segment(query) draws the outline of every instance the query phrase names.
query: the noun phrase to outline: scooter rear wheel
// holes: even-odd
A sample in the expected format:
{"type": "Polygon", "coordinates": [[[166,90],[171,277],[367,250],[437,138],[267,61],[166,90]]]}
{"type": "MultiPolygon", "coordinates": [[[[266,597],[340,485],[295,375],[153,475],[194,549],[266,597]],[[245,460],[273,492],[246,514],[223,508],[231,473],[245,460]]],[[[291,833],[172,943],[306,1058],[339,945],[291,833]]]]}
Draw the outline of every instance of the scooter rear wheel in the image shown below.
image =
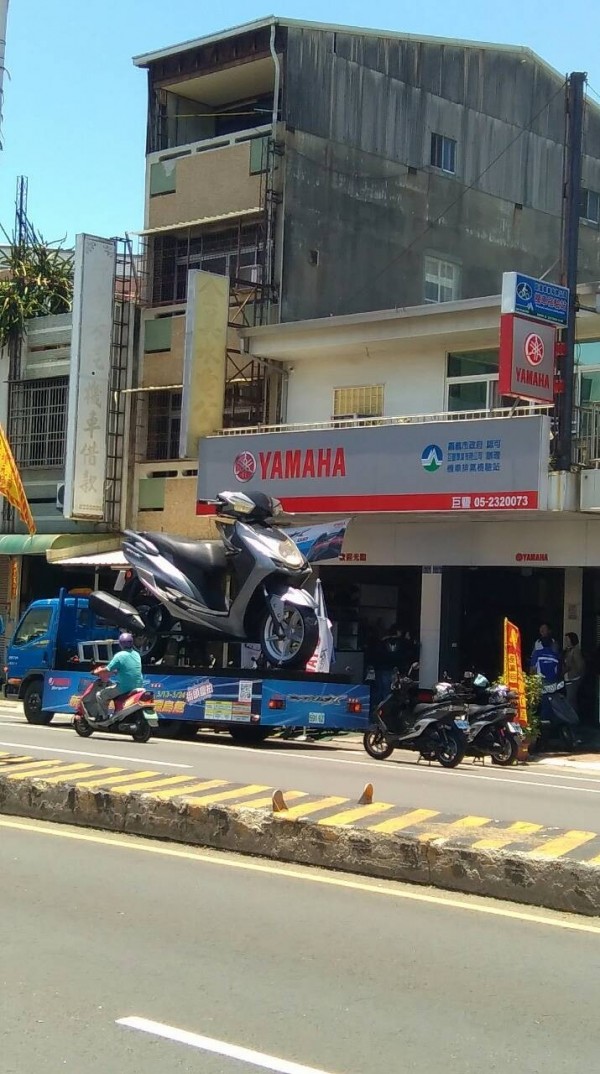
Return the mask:
{"type": "Polygon", "coordinates": [[[383,731],[379,727],[370,728],[364,733],[363,740],[363,746],[368,755],[374,759],[379,760],[384,760],[390,757],[394,751],[394,747],[389,744],[386,739],[383,731]]]}
{"type": "Polygon", "coordinates": [[[135,729],[133,730],[132,735],[133,741],[137,743],[144,743],[148,742],[151,736],[152,732],[150,725],[144,717],[141,717],[135,729]]]}
{"type": "Polygon", "coordinates": [[[446,728],[444,732],[436,753],[436,759],[444,768],[453,768],[460,764],[465,755],[466,747],[466,740],[461,732],[453,728],[446,728]]]}

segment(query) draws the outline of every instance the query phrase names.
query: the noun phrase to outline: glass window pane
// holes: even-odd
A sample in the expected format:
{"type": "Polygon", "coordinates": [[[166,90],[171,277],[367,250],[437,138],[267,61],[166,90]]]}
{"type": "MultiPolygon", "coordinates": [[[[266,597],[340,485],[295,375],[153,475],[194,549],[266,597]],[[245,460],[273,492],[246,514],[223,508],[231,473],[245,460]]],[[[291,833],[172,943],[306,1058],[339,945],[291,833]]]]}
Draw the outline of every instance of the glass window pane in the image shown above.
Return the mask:
{"type": "Polygon", "coordinates": [[[447,377],[463,377],[498,373],[499,356],[497,350],[460,352],[448,354],[447,367],[447,377]]]}
{"type": "Polygon", "coordinates": [[[596,373],[581,373],[581,389],[580,400],[581,404],[596,402],[600,402],[600,372],[596,373]]]}
{"type": "Polygon", "coordinates": [[[448,387],[448,411],[471,410],[487,409],[487,396],[488,380],[483,380],[478,382],[469,382],[462,384],[450,384],[448,387]]]}
{"type": "Polygon", "coordinates": [[[600,367],[600,341],[580,343],[576,344],[575,353],[575,360],[578,365],[596,366],[600,367]]]}

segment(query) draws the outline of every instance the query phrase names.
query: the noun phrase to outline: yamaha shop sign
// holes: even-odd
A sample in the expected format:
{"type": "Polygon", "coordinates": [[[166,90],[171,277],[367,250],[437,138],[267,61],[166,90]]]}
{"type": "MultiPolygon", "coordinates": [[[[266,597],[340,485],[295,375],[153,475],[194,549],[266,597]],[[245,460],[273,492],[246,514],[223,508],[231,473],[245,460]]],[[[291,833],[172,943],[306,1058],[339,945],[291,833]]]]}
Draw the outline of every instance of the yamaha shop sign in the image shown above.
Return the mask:
{"type": "MultiPolygon", "coordinates": [[[[241,489],[261,490],[280,499],[286,511],[299,513],[448,512],[534,510],[545,508],[550,428],[547,416],[534,415],[519,418],[463,420],[434,423],[376,425],[371,427],[213,436],[201,439],[198,476],[198,501],[214,498],[221,490],[241,489]]],[[[198,502],[198,514],[212,513],[213,508],[198,502]]]]}

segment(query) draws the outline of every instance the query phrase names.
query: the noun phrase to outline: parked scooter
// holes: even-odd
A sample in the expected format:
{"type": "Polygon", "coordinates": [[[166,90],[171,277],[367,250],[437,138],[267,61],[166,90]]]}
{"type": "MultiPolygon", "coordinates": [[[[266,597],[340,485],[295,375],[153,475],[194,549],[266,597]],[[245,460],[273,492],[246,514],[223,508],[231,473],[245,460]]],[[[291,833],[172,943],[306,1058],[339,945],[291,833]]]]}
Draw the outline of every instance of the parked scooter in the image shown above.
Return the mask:
{"type": "Polygon", "coordinates": [[[142,687],[117,698],[112,702],[113,708],[108,718],[104,718],[97,699],[97,694],[106,684],[101,678],[97,678],[84,691],[77,705],[73,721],[73,725],[78,735],[87,738],[97,731],[107,732],[113,734],[130,734],[135,742],[144,743],[150,739],[153,729],[158,727],[158,718],[155,711],[153,695],[142,687]]]}
{"type": "Polygon", "coordinates": [[[540,719],[540,732],[536,745],[538,749],[543,745],[558,742],[571,753],[582,745],[582,740],[580,732],[580,721],[577,713],[567,700],[565,682],[562,680],[555,683],[544,683],[539,713],[540,719]]]}
{"type": "Polygon", "coordinates": [[[464,713],[464,704],[457,700],[455,691],[450,684],[440,683],[435,689],[432,702],[421,703],[417,702],[418,686],[412,679],[397,677],[393,680],[390,694],[376,708],[373,715],[373,725],[364,733],[363,744],[366,751],[373,759],[384,760],[389,758],[395,749],[417,751],[424,760],[439,762],[443,767],[452,768],[462,762],[467,744],[465,733],[455,721],[464,713]]]}
{"type": "Polygon", "coordinates": [[[465,717],[468,722],[466,733],[467,739],[467,756],[482,758],[490,756],[494,764],[505,766],[512,764],[517,757],[523,736],[523,732],[515,719],[517,712],[516,696],[507,686],[500,684],[490,688],[488,680],[481,674],[475,676],[468,674],[456,688],[458,697],[463,698],[467,703],[465,717]]]}
{"type": "Polygon", "coordinates": [[[271,521],[283,512],[279,501],[262,493],[223,492],[213,501],[204,500],[215,507],[220,541],[190,541],[159,533],[125,533],[123,550],[136,575],[119,597],[109,594],[95,594],[89,600],[97,611],[145,638],[142,651],[145,658],[160,658],[173,632],[225,641],[259,641],[265,658],[272,665],[288,668],[305,666],[316,647],[319,638],[318,603],[306,586],[313,573],[308,562],[292,539],[271,521]],[[131,622],[132,612],[141,622],[142,630],[131,622]]]}

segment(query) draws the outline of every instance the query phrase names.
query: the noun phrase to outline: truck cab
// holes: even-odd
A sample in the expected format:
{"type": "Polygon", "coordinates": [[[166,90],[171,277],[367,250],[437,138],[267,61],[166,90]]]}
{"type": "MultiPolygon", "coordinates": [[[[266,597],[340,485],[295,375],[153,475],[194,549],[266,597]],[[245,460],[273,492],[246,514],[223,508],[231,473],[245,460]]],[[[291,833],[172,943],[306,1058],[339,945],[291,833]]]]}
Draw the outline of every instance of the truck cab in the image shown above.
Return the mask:
{"type": "Polygon", "coordinates": [[[75,668],[80,664],[110,659],[112,643],[118,636],[119,629],[99,618],[89,606],[88,591],[83,592],[62,590],[57,598],[42,599],[32,602],[21,617],[7,651],[6,680],[6,694],[23,700],[26,718],[30,723],[49,724],[54,714],[42,710],[42,697],[44,678],[49,670],[75,668]]]}

